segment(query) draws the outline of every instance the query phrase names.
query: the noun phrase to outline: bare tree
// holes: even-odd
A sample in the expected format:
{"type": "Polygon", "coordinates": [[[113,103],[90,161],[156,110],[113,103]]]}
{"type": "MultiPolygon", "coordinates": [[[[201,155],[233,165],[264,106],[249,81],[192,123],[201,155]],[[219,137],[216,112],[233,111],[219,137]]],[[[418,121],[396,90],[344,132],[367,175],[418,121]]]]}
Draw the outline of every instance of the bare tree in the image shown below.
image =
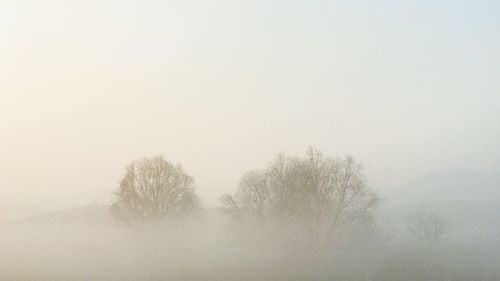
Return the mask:
{"type": "Polygon", "coordinates": [[[305,157],[291,157],[280,154],[266,169],[248,172],[242,178],[238,189],[234,196],[224,195],[221,199],[225,208],[240,217],[253,218],[272,226],[279,227],[285,225],[296,225],[313,234],[328,239],[332,237],[338,229],[354,225],[362,220],[369,219],[372,209],[377,205],[378,197],[366,185],[360,164],[354,161],[353,157],[340,158],[326,157],[318,151],[310,148],[305,157]]]}
{"type": "Polygon", "coordinates": [[[132,162],[127,168],[124,176],[121,181],[119,188],[116,192],[116,199],[112,206],[112,210],[121,218],[129,221],[133,221],[151,219],[159,219],[167,217],[180,217],[192,214],[199,206],[199,201],[194,191],[193,184],[193,178],[184,172],[183,168],[179,165],[173,165],[160,156],[159,157],[147,158],[132,162]]]}
{"type": "Polygon", "coordinates": [[[406,219],[406,226],[418,248],[427,252],[432,250],[440,242],[442,238],[445,233],[447,226],[444,217],[443,217],[436,213],[428,211],[419,210],[410,215],[406,219]]]}

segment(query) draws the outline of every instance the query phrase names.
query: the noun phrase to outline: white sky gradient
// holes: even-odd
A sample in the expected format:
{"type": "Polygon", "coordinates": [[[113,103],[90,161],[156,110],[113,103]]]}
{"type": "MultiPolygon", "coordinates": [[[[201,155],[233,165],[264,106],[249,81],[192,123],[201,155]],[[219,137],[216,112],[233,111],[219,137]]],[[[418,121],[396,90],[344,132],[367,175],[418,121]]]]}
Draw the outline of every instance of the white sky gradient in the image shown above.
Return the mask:
{"type": "Polygon", "coordinates": [[[196,178],[197,191],[206,206],[217,206],[220,195],[235,191],[241,175],[248,170],[263,167],[279,152],[301,154],[311,145],[331,155],[350,154],[363,163],[370,185],[382,190],[395,187],[414,178],[437,170],[454,169],[478,169],[500,172],[500,1],[263,1],[216,0],[212,1],[145,1],[103,0],[73,1],[0,1],[0,210],[33,207],[49,210],[84,205],[92,202],[109,203],[127,164],[140,157],[162,154],[171,161],[180,163],[196,178]]]}

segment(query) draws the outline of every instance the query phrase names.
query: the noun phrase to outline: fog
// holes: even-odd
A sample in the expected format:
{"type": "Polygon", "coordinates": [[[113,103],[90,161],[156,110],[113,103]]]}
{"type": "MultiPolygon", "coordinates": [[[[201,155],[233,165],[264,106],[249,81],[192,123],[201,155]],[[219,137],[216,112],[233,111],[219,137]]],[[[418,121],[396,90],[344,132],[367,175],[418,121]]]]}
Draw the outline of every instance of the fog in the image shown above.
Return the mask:
{"type": "MultiPolygon", "coordinates": [[[[291,234],[271,234],[261,229],[245,227],[244,231],[231,228],[220,210],[205,210],[204,215],[181,223],[167,222],[150,224],[130,225],[116,222],[109,215],[107,206],[94,205],[66,211],[62,214],[52,214],[11,225],[4,225],[0,230],[1,237],[0,274],[2,280],[497,280],[500,275],[500,246],[496,240],[482,240],[484,235],[492,235],[492,228],[478,226],[482,233],[472,230],[478,223],[446,234],[446,239],[433,254],[424,254],[417,249],[408,234],[397,226],[388,224],[374,232],[349,239],[337,246],[326,248],[311,247],[310,243],[291,234]]],[[[497,219],[496,236],[500,229],[497,219]]]]}
{"type": "MultiPolygon", "coordinates": [[[[416,181],[418,188],[411,184],[381,199],[370,192],[371,188],[365,184],[359,165],[352,158],[330,158],[311,148],[304,156],[280,155],[259,172],[251,171],[244,175],[234,195],[224,195],[218,208],[197,207],[188,201],[182,201],[191,182],[179,180],[185,172],[161,157],[138,159],[129,166],[121,181],[112,205],[92,204],[5,222],[0,226],[0,276],[2,280],[349,280],[421,281],[426,280],[497,280],[500,276],[500,244],[497,239],[500,232],[500,202],[495,198],[484,200],[481,193],[490,191],[489,183],[497,186],[498,175],[460,172],[435,174],[416,181]],[[449,191],[450,178],[464,182],[477,182],[467,200],[454,197],[440,199],[449,191]],[[425,201],[429,187],[434,195],[425,201]],[[438,182],[442,188],[436,190],[431,189],[438,182]],[[400,195],[412,194],[413,200],[400,195]],[[317,221],[319,215],[325,219],[317,221]],[[318,196],[324,199],[314,201],[318,196]]],[[[453,184],[453,188],[459,195],[472,188],[453,184]]]]}
{"type": "Polygon", "coordinates": [[[0,280],[328,280],[349,281],[500,280],[500,68],[500,4],[496,1],[337,1],[119,0],[21,0],[0,2],[0,280]]]}

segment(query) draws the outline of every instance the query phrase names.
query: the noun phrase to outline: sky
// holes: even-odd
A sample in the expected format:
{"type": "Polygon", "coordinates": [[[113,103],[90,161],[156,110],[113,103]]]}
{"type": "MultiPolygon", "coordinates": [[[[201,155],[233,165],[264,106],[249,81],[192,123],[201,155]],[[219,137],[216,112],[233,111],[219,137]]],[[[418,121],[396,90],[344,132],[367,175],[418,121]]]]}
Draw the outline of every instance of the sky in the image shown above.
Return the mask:
{"type": "Polygon", "coordinates": [[[228,0],[198,1],[98,0],[78,1],[2,0],[0,4],[0,211],[33,208],[53,210],[95,203],[109,204],[128,163],[142,157],[162,154],[170,161],[181,164],[196,180],[197,191],[206,207],[215,207],[221,194],[234,192],[244,171],[262,168],[279,153],[301,154],[311,145],[330,155],[341,156],[349,154],[362,163],[369,185],[379,190],[394,188],[418,177],[439,170],[470,169],[500,172],[500,1],[295,1],[273,0],[240,1],[228,0]]]}

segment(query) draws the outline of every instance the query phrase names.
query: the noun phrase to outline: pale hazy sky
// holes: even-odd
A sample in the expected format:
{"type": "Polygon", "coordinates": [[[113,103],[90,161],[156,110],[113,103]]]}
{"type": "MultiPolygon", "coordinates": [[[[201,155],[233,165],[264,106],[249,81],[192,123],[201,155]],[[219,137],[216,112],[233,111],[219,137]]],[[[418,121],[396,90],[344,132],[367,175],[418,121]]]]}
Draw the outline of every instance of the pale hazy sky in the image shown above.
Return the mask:
{"type": "Polygon", "coordinates": [[[0,210],[29,207],[37,207],[48,210],[110,201],[127,164],[142,156],[161,154],[173,162],[180,162],[196,178],[197,190],[207,206],[216,206],[219,195],[235,190],[242,172],[262,167],[278,153],[303,153],[310,144],[333,155],[351,154],[363,163],[370,185],[384,190],[436,170],[451,169],[481,169],[500,172],[500,1],[283,1],[246,1],[224,0],[183,1],[95,0],[80,1],[2,0],[0,4],[0,210]]]}

